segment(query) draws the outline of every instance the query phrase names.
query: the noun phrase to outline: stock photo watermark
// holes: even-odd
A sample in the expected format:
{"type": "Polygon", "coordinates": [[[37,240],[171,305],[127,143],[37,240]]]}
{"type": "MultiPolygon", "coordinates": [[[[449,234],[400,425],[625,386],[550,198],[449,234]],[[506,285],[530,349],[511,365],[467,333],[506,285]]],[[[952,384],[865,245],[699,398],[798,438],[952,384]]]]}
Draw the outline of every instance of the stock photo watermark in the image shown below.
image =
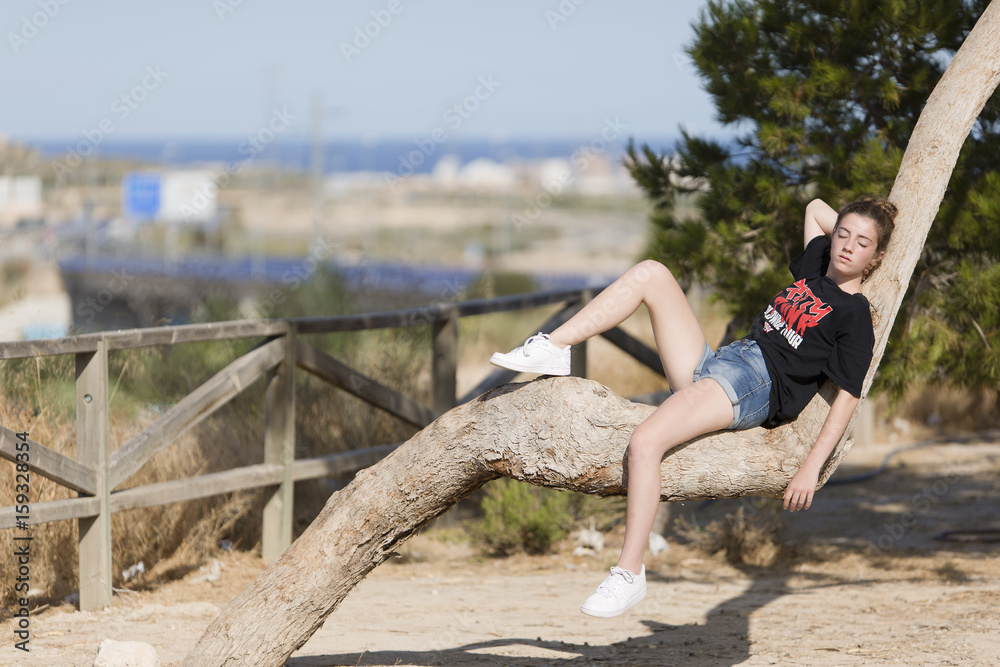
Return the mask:
{"type": "Polygon", "coordinates": [[[16,440],[15,449],[15,518],[18,532],[13,539],[16,543],[13,553],[11,572],[14,576],[14,588],[16,607],[12,622],[14,637],[20,640],[14,643],[14,648],[28,653],[31,636],[30,624],[29,595],[31,579],[31,547],[33,539],[29,529],[31,517],[31,444],[29,432],[15,433],[16,440]]]}
{"type": "Polygon", "coordinates": [[[150,95],[170,75],[157,65],[146,67],[141,81],[113,100],[109,109],[110,113],[102,118],[93,127],[80,130],[84,138],[73,145],[68,145],[62,159],[53,162],[57,180],[61,182],[82,163],[84,158],[90,155],[111,135],[119,128],[118,123],[125,121],[150,95]]]}
{"type": "MultiPolygon", "coordinates": [[[[510,219],[518,232],[531,223],[554,202],[575,179],[572,169],[561,169],[556,177],[548,179],[542,183],[543,191],[534,196],[525,200],[525,207],[519,212],[512,213],[510,219]]],[[[605,125],[601,132],[586,145],[579,148],[571,155],[570,162],[572,168],[579,171],[586,168],[593,160],[607,152],[610,144],[623,134],[629,127],[616,116],[614,119],[606,119],[605,125]]]]}
{"type": "Polygon", "coordinates": [[[690,56],[685,51],[674,51],[671,55],[676,68],[681,75],[691,75],[696,73],[695,70],[694,64],[690,56]]]}
{"type": "Polygon", "coordinates": [[[295,291],[310,279],[315,273],[319,267],[333,257],[338,246],[337,242],[328,237],[324,238],[317,237],[310,245],[308,254],[295,266],[285,271],[280,278],[281,285],[276,285],[262,294],[260,303],[254,306],[253,311],[240,321],[240,328],[245,327],[249,330],[256,322],[271,318],[278,307],[288,299],[290,293],[295,291]]]}
{"type": "Polygon", "coordinates": [[[923,486],[919,492],[913,494],[910,499],[911,509],[899,515],[896,520],[883,523],[878,537],[867,541],[869,554],[883,553],[895,547],[903,538],[918,522],[921,516],[927,515],[931,510],[940,505],[944,498],[961,477],[953,463],[952,468],[942,477],[927,485],[923,486]]]}
{"type": "Polygon", "coordinates": [[[85,321],[89,324],[94,322],[97,316],[117,298],[123,294],[136,277],[128,273],[123,269],[118,271],[112,271],[111,276],[105,288],[101,289],[95,296],[91,296],[79,303],[75,310],[78,318],[85,321]]]}
{"type": "Polygon", "coordinates": [[[243,4],[243,0],[213,0],[213,7],[219,20],[221,21],[225,21],[227,15],[233,12],[243,4]]]}
{"type": "Polygon", "coordinates": [[[257,156],[295,121],[296,115],[288,111],[286,106],[281,109],[273,108],[271,116],[267,123],[251,134],[237,146],[237,154],[246,156],[243,160],[228,163],[225,167],[216,171],[212,179],[195,190],[189,203],[180,204],[179,210],[186,223],[196,218],[215,201],[218,191],[229,186],[233,178],[255,160],[257,156]]]}
{"type": "Polygon", "coordinates": [[[383,30],[391,24],[394,18],[403,12],[405,8],[401,0],[390,0],[384,9],[370,11],[372,19],[354,28],[353,38],[351,42],[341,41],[339,47],[347,63],[350,64],[355,57],[359,55],[371,45],[372,41],[380,36],[383,30]]]}
{"type": "Polygon", "coordinates": [[[60,12],[63,7],[69,4],[72,0],[38,0],[37,5],[39,9],[30,15],[23,15],[19,32],[8,31],[8,40],[15,55],[45,28],[60,12]]]}
{"type": "Polygon", "coordinates": [[[490,99],[503,84],[495,80],[493,74],[478,77],[477,84],[470,93],[448,107],[442,114],[442,120],[445,125],[436,127],[424,137],[414,140],[415,149],[401,154],[395,173],[387,173],[385,177],[386,183],[392,190],[404,178],[411,175],[432,156],[437,152],[438,148],[450,139],[449,132],[457,132],[480,108],[483,103],[490,99]]]}
{"type": "Polygon", "coordinates": [[[545,17],[552,31],[557,30],[559,26],[569,20],[570,17],[574,15],[579,7],[586,3],[586,0],[561,0],[555,9],[546,10],[545,17]]]}

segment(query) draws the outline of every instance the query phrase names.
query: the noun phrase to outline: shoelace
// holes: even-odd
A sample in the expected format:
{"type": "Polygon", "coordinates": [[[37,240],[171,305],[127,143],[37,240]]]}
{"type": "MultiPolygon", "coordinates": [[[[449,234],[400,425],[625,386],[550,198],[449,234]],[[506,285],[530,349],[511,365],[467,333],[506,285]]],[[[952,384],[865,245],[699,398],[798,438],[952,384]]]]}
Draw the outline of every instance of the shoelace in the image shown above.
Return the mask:
{"type": "MultiPolygon", "coordinates": [[[[612,566],[610,570],[611,575],[619,577],[630,584],[634,583],[635,575],[632,573],[617,566],[612,566]]],[[[611,582],[605,581],[599,586],[599,590],[603,590],[612,595],[617,586],[618,580],[609,578],[611,582]]]]}
{"type": "Polygon", "coordinates": [[[542,332],[538,332],[538,333],[528,338],[523,346],[521,346],[522,352],[526,358],[531,355],[529,349],[533,342],[537,340],[547,340],[548,336],[542,332]]]}

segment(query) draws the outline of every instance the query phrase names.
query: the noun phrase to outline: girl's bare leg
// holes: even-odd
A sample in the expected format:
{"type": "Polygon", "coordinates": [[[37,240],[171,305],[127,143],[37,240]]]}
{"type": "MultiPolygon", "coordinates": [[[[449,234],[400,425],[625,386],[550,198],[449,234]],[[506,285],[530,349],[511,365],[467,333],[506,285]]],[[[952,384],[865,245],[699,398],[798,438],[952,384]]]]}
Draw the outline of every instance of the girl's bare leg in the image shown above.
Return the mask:
{"type": "Polygon", "coordinates": [[[550,341],[559,346],[575,344],[618,325],[631,315],[644,303],[649,312],[656,344],[667,378],[675,392],[634,431],[629,443],[626,524],[625,539],[618,566],[638,574],[642,567],[642,559],[659,502],[661,489],[660,462],[668,450],[699,435],[727,427],[733,420],[733,406],[723,388],[713,380],[706,379],[693,384],[693,373],[705,346],[704,334],[682,290],[668,269],[657,261],[647,260],[631,268],[565,323],[550,334],[550,341]]]}
{"type": "Polygon", "coordinates": [[[712,379],[706,378],[683,388],[672,395],[635,429],[629,443],[627,463],[628,475],[627,490],[626,529],[618,566],[635,573],[640,573],[644,553],[660,499],[661,487],[660,462],[668,450],[699,435],[726,428],[733,420],[733,406],[724,389],[712,379]]]}
{"type": "Polygon", "coordinates": [[[565,323],[550,333],[550,341],[559,346],[576,344],[620,324],[645,303],[649,312],[657,349],[664,367],[666,378],[675,391],[691,383],[694,370],[701,357],[705,342],[705,337],[695,315],[677,281],[665,266],[654,260],[646,260],[634,266],[604,290],[565,323]]]}

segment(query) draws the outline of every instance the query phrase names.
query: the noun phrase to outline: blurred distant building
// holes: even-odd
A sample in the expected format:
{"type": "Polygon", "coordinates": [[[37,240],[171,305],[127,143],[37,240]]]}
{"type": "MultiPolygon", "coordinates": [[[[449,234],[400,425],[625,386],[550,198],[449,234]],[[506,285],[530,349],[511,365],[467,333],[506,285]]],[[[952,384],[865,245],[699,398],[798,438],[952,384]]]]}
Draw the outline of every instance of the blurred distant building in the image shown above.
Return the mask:
{"type": "Polygon", "coordinates": [[[516,177],[514,172],[508,165],[500,164],[490,158],[476,158],[467,163],[458,171],[458,182],[465,188],[483,191],[502,192],[510,192],[516,184],[516,177]]]}
{"type": "Polygon", "coordinates": [[[351,178],[341,175],[331,178],[336,184],[335,189],[342,194],[353,189],[384,187],[388,181],[393,189],[405,192],[466,191],[501,194],[516,194],[524,190],[546,190],[552,194],[567,192],[588,195],[638,194],[638,190],[627,171],[614,156],[601,153],[582,152],[569,158],[550,158],[534,159],[514,158],[500,162],[486,157],[477,157],[464,164],[458,156],[447,153],[438,159],[430,173],[419,173],[406,176],[388,174],[381,178],[362,178],[357,175],[351,178]]]}
{"type": "Polygon", "coordinates": [[[0,341],[32,340],[48,338],[56,338],[66,336],[72,322],[71,303],[69,293],[55,293],[27,296],[0,308],[0,341]]]}
{"type": "Polygon", "coordinates": [[[458,186],[461,166],[461,161],[459,157],[453,154],[446,154],[441,157],[435,165],[432,174],[432,178],[435,183],[446,188],[453,188],[458,186]]]}
{"type": "MultiPolygon", "coordinates": [[[[71,303],[70,296],[65,289],[58,270],[53,264],[45,262],[24,263],[24,273],[19,280],[21,286],[17,291],[14,300],[0,305],[0,341],[28,340],[66,336],[72,322],[71,303]]],[[[10,296],[9,286],[0,277],[0,292],[5,292],[10,296]]]]}
{"type": "Polygon", "coordinates": [[[14,227],[23,221],[38,219],[42,216],[42,182],[40,176],[0,176],[0,228],[10,228],[14,227]]]}
{"type": "Polygon", "coordinates": [[[576,178],[574,182],[576,192],[593,195],[607,195],[638,191],[631,177],[624,166],[606,154],[590,155],[585,154],[574,161],[576,178]]]}

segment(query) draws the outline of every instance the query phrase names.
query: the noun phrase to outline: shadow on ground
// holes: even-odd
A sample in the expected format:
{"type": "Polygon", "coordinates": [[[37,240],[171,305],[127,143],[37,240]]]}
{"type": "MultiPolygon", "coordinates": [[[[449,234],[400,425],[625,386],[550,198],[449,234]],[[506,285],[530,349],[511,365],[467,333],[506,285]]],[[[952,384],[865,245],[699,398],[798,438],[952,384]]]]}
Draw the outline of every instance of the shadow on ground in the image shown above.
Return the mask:
{"type": "Polygon", "coordinates": [[[697,659],[699,667],[728,667],[746,662],[750,655],[749,618],[752,613],[787,592],[783,577],[763,576],[753,579],[750,587],[738,596],[718,605],[707,613],[707,623],[676,626],[651,620],[642,620],[650,634],[607,645],[585,643],[579,644],[536,638],[511,637],[473,643],[440,650],[414,651],[383,651],[295,657],[286,663],[287,667],[330,667],[344,665],[498,666],[539,667],[550,665],[688,665],[697,659]],[[516,652],[537,654],[533,656],[510,654],[516,652]],[[525,647],[520,651],[510,651],[514,647],[525,647]]]}

